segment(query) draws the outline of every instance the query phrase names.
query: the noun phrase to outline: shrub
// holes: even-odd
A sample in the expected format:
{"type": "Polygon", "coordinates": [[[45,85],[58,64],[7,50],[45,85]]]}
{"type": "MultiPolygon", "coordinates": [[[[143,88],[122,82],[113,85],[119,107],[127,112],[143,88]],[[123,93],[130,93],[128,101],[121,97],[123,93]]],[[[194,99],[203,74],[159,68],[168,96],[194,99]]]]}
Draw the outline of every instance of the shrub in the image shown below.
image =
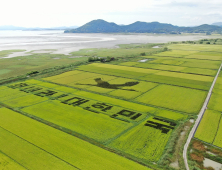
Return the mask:
{"type": "Polygon", "coordinates": [[[144,52],[139,54],[142,56],[145,56],[147,54],[144,52]]]}
{"type": "Polygon", "coordinates": [[[30,71],[32,72],[28,72],[27,75],[33,75],[39,73],[38,71],[30,71]]]}
{"type": "Polygon", "coordinates": [[[164,51],[167,51],[169,49],[166,47],[165,46],[164,51]]]}

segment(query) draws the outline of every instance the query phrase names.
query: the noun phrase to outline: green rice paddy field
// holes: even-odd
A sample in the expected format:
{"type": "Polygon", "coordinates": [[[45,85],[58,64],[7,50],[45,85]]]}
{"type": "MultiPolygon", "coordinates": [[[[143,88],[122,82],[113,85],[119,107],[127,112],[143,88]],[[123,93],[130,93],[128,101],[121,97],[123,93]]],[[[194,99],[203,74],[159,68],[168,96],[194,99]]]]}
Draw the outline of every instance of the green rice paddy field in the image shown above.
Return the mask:
{"type": "Polygon", "coordinates": [[[211,110],[207,110],[205,113],[200,125],[199,124],[198,130],[195,135],[196,138],[200,139],[209,143],[213,143],[214,140],[217,133],[218,127],[221,117],[221,113],[220,113],[216,111],[211,110]]]}
{"type": "MultiPolygon", "coordinates": [[[[195,74],[191,74],[178,72],[166,71],[151,69],[139,68],[126,66],[122,66],[106,64],[92,63],[94,64],[85,65],[78,67],[78,69],[86,72],[90,72],[90,71],[98,74],[101,73],[108,75],[113,76],[128,78],[134,79],[138,81],[141,80],[149,82],[150,82],[173,85],[184,87],[193,88],[203,90],[208,90],[214,77],[212,76],[201,75],[195,74]]],[[[56,82],[56,80],[53,81],[56,82]]]]}
{"type": "Polygon", "coordinates": [[[209,110],[206,111],[202,120],[199,126],[195,135],[195,138],[199,139],[203,141],[214,145],[218,147],[222,148],[222,137],[221,139],[222,131],[222,123],[221,119],[222,115],[222,105],[221,107],[222,99],[221,95],[222,93],[222,88],[221,90],[222,80],[221,82],[222,73],[220,72],[212,93],[211,98],[209,102],[208,107],[209,110]]]}
{"type": "MultiPolygon", "coordinates": [[[[198,114],[202,106],[215,75],[221,63],[222,53],[220,46],[194,45],[177,45],[168,46],[172,50],[156,54],[152,56],[142,56],[147,62],[138,62],[135,57],[132,61],[105,64],[95,63],[79,66],[74,70],[47,77],[14,82],[0,86],[0,169],[77,169],[86,170],[97,169],[106,170],[137,169],[141,170],[150,169],[164,169],[160,164],[164,154],[168,149],[174,133],[181,125],[198,114]]],[[[222,148],[222,129],[221,112],[222,77],[220,74],[207,110],[195,135],[199,139],[222,148]]]]}
{"type": "MultiPolygon", "coordinates": [[[[30,169],[99,169],[133,169],[149,169],[132,161],[100,148],[82,140],[50,127],[27,117],[15,112],[5,108],[0,108],[1,120],[0,119],[1,124],[0,129],[1,133],[0,140],[1,155],[1,159],[5,159],[13,165],[10,166],[19,166],[19,168],[30,169]],[[11,159],[6,159],[9,154],[11,159]],[[18,164],[24,165],[21,168],[18,164]],[[7,141],[11,141],[10,143],[7,141]]],[[[2,165],[4,169],[4,165],[0,164],[2,165]]]]}
{"type": "MultiPolygon", "coordinates": [[[[76,134],[86,140],[95,141],[119,152],[126,153],[135,158],[143,162],[158,161],[162,155],[172,132],[175,128],[177,124],[177,121],[186,119],[188,115],[173,111],[169,111],[126,101],[79,90],[74,90],[71,88],[44,82],[36,80],[29,80],[23,82],[15,83],[5,86],[1,86],[0,92],[7,92],[9,95],[15,92],[19,94],[11,98],[5,97],[3,96],[0,101],[3,105],[17,110],[22,114],[31,116],[40,120],[44,120],[49,122],[45,124],[54,124],[58,126],[62,129],[68,129],[70,134],[76,134]],[[127,142],[131,140],[138,148],[142,148],[147,145],[150,147],[142,153],[134,151],[127,152],[126,149],[117,146],[120,141],[122,143],[127,142]],[[143,136],[141,143],[134,143],[135,139],[139,139],[138,136],[140,131],[147,131],[143,136]],[[157,136],[149,141],[145,141],[152,136],[157,136]],[[164,139],[164,143],[159,141],[160,137],[164,139]],[[158,140],[161,144],[161,147],[157,147],[158,140]],[[130,134],[130,139],[126,138],[124,136],[130,134]],[[159,126],[153,126],[152,122],[159,126]],[[25,102],[29,97],[30,101],[25,102]],[[152,153],[149,148],[153,148],[152,153]],[[173,126],[169,126],[168,124],[173,124],[173,126]]],[[[18,113],[12,112],[18,116],[26,117],[18,113]]],[[[0,108],[5,112],[11,111],[0,108]]],[[[17,158],[15,158],[18,162],[22,161],[17,158]]],[[[33,157],[29,156],[30,160],[33,157]]]]}
{"type": "Polygon", "coordinates": [[[208,110],[206,111],[200,124],[195,135],[195,138],[214,145],[218,147],[222,148],[222,137],[221,139],[222,131],[222,119],[221,121],[222,113],[222,104],[221,106],[222,100],[222,91],[220,87],[221,87],[221,78],[222,74],[221,71],[217,80],[212,94],[208,106],[208,110]]]}
{"type": "Polygon", "coordinates": [[[195,138],[199,139],[203,141],[214,145],[218,147],[222,148],[222,141],[221,137],[222,133],[222,125],[221,116],[221,112],[216,111],[212,110],[207,110],[198,128],[196,133],[195,134],[195,138]]]}

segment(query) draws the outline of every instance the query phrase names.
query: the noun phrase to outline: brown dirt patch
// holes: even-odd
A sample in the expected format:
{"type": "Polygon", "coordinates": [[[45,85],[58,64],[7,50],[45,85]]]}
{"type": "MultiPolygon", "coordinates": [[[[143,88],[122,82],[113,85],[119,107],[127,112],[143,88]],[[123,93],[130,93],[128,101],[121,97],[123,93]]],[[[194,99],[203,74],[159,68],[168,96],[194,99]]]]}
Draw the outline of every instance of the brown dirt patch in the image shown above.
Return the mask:
{"type": "Polygon", "coordinates": [[[194,141],[193,144],[193,148],[200,151],[206,151],[206,149],[203,144],[199,141],[194,141]]]}
{"type": "Polygon", "coordinates": [[[204,158],[202,155],[198,156],[198,155],[192,153],[191,155],[190,153],[191,158],[196,161],[199,162],[203,162],[204,158]]]}
{"type": "Polygon", "coordinates": [[[221,156],[222,156],[222,152],[216,149],[212,149],[211,152],[213,152],[213,153],[218,155],[221,156]]]}

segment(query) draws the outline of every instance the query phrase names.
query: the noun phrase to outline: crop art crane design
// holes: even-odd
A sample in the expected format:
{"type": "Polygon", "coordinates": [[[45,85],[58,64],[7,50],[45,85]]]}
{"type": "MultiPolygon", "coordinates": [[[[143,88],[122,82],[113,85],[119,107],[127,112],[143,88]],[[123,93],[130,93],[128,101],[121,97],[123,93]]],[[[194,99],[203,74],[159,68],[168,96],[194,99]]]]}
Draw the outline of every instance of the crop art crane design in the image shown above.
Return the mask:
{"type": "Polygon", "coordinates": [[[100,78],[96,78],[93,80],[95,80],[97,84],[86,84],[76,83],[76,85],[84,85],[95,86],[103,88],[112,89],[118,89],[130,91],[135,91],[137,90],[131,89],[122,89],[122,87],[129,87],[139,84],[139,82],[127,82],[123,84],[111,84],[106,81],[104,81],[100,78]]]}

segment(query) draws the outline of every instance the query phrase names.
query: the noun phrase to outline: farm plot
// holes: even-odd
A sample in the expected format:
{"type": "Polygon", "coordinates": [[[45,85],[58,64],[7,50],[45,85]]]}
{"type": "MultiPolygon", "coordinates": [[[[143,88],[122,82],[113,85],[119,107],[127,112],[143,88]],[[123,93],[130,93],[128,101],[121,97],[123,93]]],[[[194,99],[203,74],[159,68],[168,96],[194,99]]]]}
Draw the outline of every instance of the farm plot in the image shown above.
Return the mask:
{"type": "MultiPolygon", "coordinates": [[[[97,76],[95,77],[87,78],[83,80],[77,81],[75,81],[71,83],[64,83],[61,79],[56,79],[51,81],[57,83],[64,84],[74,87],[82,89],[86,89],[90,91],[101,93],[106,93],[112,96],[118,97],[126,99],[132,99],[153,88],[158,85],[155,83],[148,82],[133,80],[135,79],[118,78],[114,76],[109,76],[100,74],[96,74],[97,76]]],[[[90,74],[92,73],[84,72],[79,73],[81,74],[76,74],[75,77],[83,77],[84,74],[90,74]]]]}
{"type": "MultiPolygon", "coordinates": [[[[114,89],[110,89],[98,87],[96,85],[94,86],[90,86],[86,87],[86,89],[93,92],[104,93],[108,93],[112,91],[116,91],[114,89]]],[[[81,86],[81,89],[85,89],[83,87],[85,86],[81,86]]],[[[74,87],[77,85],[73,85],[74,87]]]]}
{"type": "MultiPolygon", "coordinates": [[[[126,101],[80,90],[74,90],[68,87],[64,87],[36,80],[31,80],[23,82],[14,83],[6,87],[13,91],[20,90],[20,92],[27,94],[27,96],[32,96],[47,100],[41,101],[37,101],[29,105],[20,106],[19,110],[23,113],[27,115],[33,116],[46,124],[54,124],[62,130],[80,137],[86,140],[97,142],[101,144],[115,149],[127,154],[132,155],[133,159],[145,162],[154,161],[158,161],[162,154],[170,137],[172,131],[176,125],[171,126],[174,121],[183,120],[188,116],[179,113],[167,110],[163,110],[152,107],[126,101]],[[120,148],[109,145],[112,144],[126,134],[130,133],[135,128],[137,132],[133,133],[140,135],[141,145],[136,150],[120,148]],[[152,136],[156,141],[152,143],[151,138],[147,142],[147,136],[152,136]],[[159,127],[161,129],[161,133],[158,132],[153,126],[159,127]],[[142,152],[142,148],[148,145],[147,149],[142,152]],[[158,143],[157,139],[161,139],[163,143],[158,143]],[[156,116],[146,120],[151,115],[156,116]],[[159,147],[155,148],[157,142],[159,147]],[[146,136],[142,138],[142,133],[146,136]],[[168,133],[167,136],[162,133],[168,133]],[[147,128],[151,129],[146,132],[147,128]],[[147,126],[144,130],[143,126],[147,126]],[[44,87],[45,84],[48,87],[44,87]],[[155,155],[152,158],[151,155],[155,155]]],[[[157,83],[144,82],[144,84],[136,84],[136,90],[141,90],[143,92],[150,92],[159,87],[157,83]]],[[[133,79],[117,78],[110,80],[114,83],[116,81],[120,83],[133,79]]],[[[140,141],[135,139],[135,142],[131,141],[131,145],[136,146],[140,141]]],[[[73,164],[62,155],[62,158],[73,165],[77,167],[76,162],[73,164]]],[[[13,105],[9,102],[6,104],[14,108],[19,106],[13,105]]],[[[50,153],[53,152],[57,157],[58,152],[55,153],[50,147],[50,153]]],[[[1,89],[5,89],[4,85],[1,89]]],[[[29,139],[33,142],[34,139],[29,139]]],[[[35,146],[38,141],[35,141],[35,146]]],[[[119,144],[123,147],[124,144],[119,144]]],[[[1,120],[0,121],[0,125],[2,125],[1,120]]]]}
{"type": "Polygon", "coordinates": [[[222,104],[221,106],[222,99],[222,95],[217,93],[213,93],[209,102],[208,107],[209,108],[213,110],[219,111],[222,112],[222,104]]]}
{"type": "Polygon", "coordinates": [[[197,138],[201,140],[209,143],[213,143],[214,140],[217,133],[219,124],[221,117],[221,113],[216,111],[210,110],[206,110],[199,126],[195,134],[195,138],[197,138]]]}
{"type": "Polygon", "coordinates": [[[197,114],[200,109],[205,98],[207,92],[191,89],[180,87],[165,85],[159,85],[159,86],[135,99],[137,101],[142,103],[149,104],[161,107],[163,107],[188,113],[195,114],[197,114]]]}
{"type": "Polygon", "coordinates": [[[137,67],[148,68],[162,70],[179,71],[183,70],[187,67],[176,66],[163,64],[157,64],[143,63],[139,63],[135,65],[133,65],[137,67]]]}
{"type": "Polygon", "coordinates": [[[58,168],[59,169],[63,168],[68,169],[77,169],[48,153],[44,151],[22,139],[4,129],[0,127],[0,134],[1,132],[0,141],[0,150],[7,154],[8,155],[28,169],[38,170],[39,169],[54,169],[58,168]],[[24,155],[25,157],[27,159],[24,159],[24,155]]]}
{"type": "Polygon", "coordinates": [[[98,77],[98,74],[92,73],[87,73],[83,72],[83,73],[72,75],[69,76],[56,79],[53,79],[53,82],[58,83],[67,84],[71,84],[69,83],[75,82],[81,80],[82,80],[93,77],[98,77]]]}
{"type": "Polygon", "coordinates": [[[121,106],[114,105],[109,103],[101,102],[101,100],[91,100],[93,99],[86,97],[88,96],[70,95],[58,99],[62,103],[75,106],[78,106],[88,111],[90,111],[98,114],[101,113],[109,116],[112,118],[126,122],[131,122],[133,123],[138,122],[146,117],[148,115],[145,113],[138,113],[136,111],[134,111],[139,109],[133,108],[134,110],[130,109],[129,108],[124,108],[121,106]],[[77,101],[75,100],[78,99],[77,101]]]}
{"type": "Polygon", "coordinates": [[[165,71],[161,71],[157,73],[155,73],[156,75],[167,76],[171,77],[180,78],[191,80],[194,80],[206,82],[211,82],[213,81],[213,77],[200,75],[189,74],[181,73],[173,72],[165,71]]]}
{"type": "Polygon", "coordinates": [[[178,57],[182,57],[195,53],[195,51],[187,51],[177,50],[174,50],[170,51],[162,52],[155,55],[162,56],[167,56],[178,57]]]}
{"type": "Polygon", "coordinates": [[[144,169],[151,170],[150,169],[125,158],[103,149],[58,130],[39,122],[17,113],[5,108],[0,108],[0,114],[1,118],[0,121],[1,131],[0,150],[7,152],[11,156],[18,162],[25,165],[30,169],[76,169],[74,168],[83,169],[99,169],[122,170],[133,170],[137,169],[146,170],[144,169]],[[42,153],[37,153],[39,151],[42,153]],[[34,148],[38,150],[32,149],[34,148]]]}
{"type": "MultiPolygon", "coordinates": [[[[131,156],[136,160],[140,160],[144,162],[154,161],[158,161],[163,153],[172,131],[176,126],[175,121],[185,120],[188,116],[172,110],[186,112],[182,110],[180,105],[193,109],[192,100],[187,105],[185,101],[187,98],[184,94],[188,95],[191,99],[196,100],[194,96],[190,96],[189,90],[194,90],[172,86],[172,88],[163,88],[163,90],[157,90],[159,93],[153,93],[153,96],[156,95],[161,99],[167,96],[175,103],[170,103],[170,105],[175,105],[180,109],[176,109],[172,107],[165,107],[171,109],[171,110],[165,110],[156,107],[164,107],[164,106],[155,105],[155,107],[130,102],[81,90],[76,90],[71,88],[40,81],[36,80],[30,80],[25,82],[15,83],[7,86],[13,91],[18,90],[28,96],[33,96],[44,100],[34,102],[28,105],[21,106],[10,104],[9,99],[7,104],[13,108],[17,107],[23,113],[37,118],[45,123],[52,124],[52,123],[71,134],[77,135],[83,139],[100,143],[102,145],[108,146],[131,156]],[[130,144],[136,149],[130,149],[125,143],[125,138],[134,139],[130,144]],[[172,92],[175,98],[172,97],[168,94],[164,94],[163,91],[172,92]],[[133,137],[137,134],[142,137],[133,137]],[[158,143],[159,139],[161,139],[162,143],[158,143]],[[152,140],[149,136],[150,136],[157,141],[152,140]],[[148,148],[142,151],[143,147],[148,148]],[[177,93],[181,90],[184,92],[177,93]],[[182,96],[181,100],[178,95],[182,96]],[[148,118],[151,114],[152,118],[148,118]],[[137,143],[139,146],[136,148],[137,143]],[[130,134],[126,137],[124,136],[130,134]]],[[[134,90],[140,90],[144,95],[154,90],[166,85],[159,85],[156,83],[148,82],[144,82],[136,85],[134,90]]],[[[129,82],[134,79],[117,78],[109,80],[114,84],[118,82],[120,83],[129,82]]],[[[1,87],[3,91],[6,87],[1,87]]],[[[159,101],[165,103],[169,102],[159,101]]],[[[127,87],[129,89],[133,87],[127,87]]]]}
{"type": "Polygon", "coordinates": [[[92,99],[93,100],[102,101],[102,102],[111,104],[115,106],[119,106],[125,108],[127,108],[133,111],[135,111],[147,113],[154,111],[155,109],[157,109],[152,107],[139,104],[126,101],[105,96],[100,95],[88,92],[82,91],[78,91],[74,94],[76,95],[92,99]]]}
{"type": "Polygon", "coordinates": [[[215,76],[217,72],[217,70],[208,69],[198,68],[187,68],[183,70],[180,72],[189,73],[203,75],[211,76],[215,76]]]}
{"type": "Polygon", "coordinates": [[[6,169],[4,170],[14,170],[12,169],[21,170],[26,170],[26,168],[24,168],[24,167],[20,165],[16,162],[7,156],[2,153],[1,152],[0,150],[0,169],[2,170],[6,169]]]}
{"type": "MultiPolygon", "coordinates": [[[[49,88],[53,88],[60,87],[58,85],[46,82],[40,81],[33,79],[29,79],[31,80],[27,80],[22,83],[34,84],[32,85],[38,85],[49,88]]],[[[15,84],[17,84],[16,82],[15,84]]]]}
{"type": "MultiPolygon", "coordinates": [[[[138,82],[138,84],[137,84],[133,86],[126,86],[118,90],[114,90],[108,93],[110,95],[123,98],[126,99],[132,99],[151,89],[155,88],[158,84],[149,82],[139,81],[138,82]]],[[[126,84],[128,82],[137,82],[137,81],[136,81],[132,79],[117,78],[108,82],[111,84],[126,84]]]]}
{"type": "Polygon", "coordinates": [[[136,78],[141,76],[145,76],[145,75],[154,73],[158,72],[158,70],[148,69],[137,68],[124,66],[115,65],[107,64],[93,63],[93,64],[81,66],[77,68],[80,70],[87,71],[91,72],[100,73],[117,76],[129,78],[136,78]]]}
{"type": "Polygon", "coordinates": [[[106,68],[115,69],[122,70],[126,72],[126,71],[130,71],[140,73],[144,73],[148,74],[149,73],[154,73],[158,71],[150,69],[146,69],[134,68],[125,66],[121,66],[109,64],[94,63],[90,65],[95,66],[101,68],[106,68]]]}
{"type": "Polygon", "coordinates": [[[66,77],[73,76],[76,74],[79,74],[83,72],[76,70],[75,71],[71,71],[67,72],[57,75],[45,78],[45,80],[52,81],[50,80],[58,79],[66,77]]]}
{"type": "Polygon", "coordinates": [[[222,75],[221,72],[217,79],[216,83],[213,90],[214,93],[220,93],[221,95],[222,87],[222,75]]]}
{"type": "Polygon", "coordinates": [[[184,63],[184,60],[182,58],[176,59],[178,58],[168,57],[157,57],[153,60],[149,61],[149,63],[154,64],[159,64],[172,65],[179,66],[184,63]]]}
{"type": "Polygon", "coordinates": [[[110,80],[116,79],[116,77],[112,76],[103,75],[101,74],[97,74],[97,76],[95,77],[90,78],[78,81],[76,81],[72,83],[68,84],[69,86],[76,87],[82,89],[86,89],[92,91],[98,92],[101,93],[105,93],[109,92],[113,90],[115,90],[115,88],[109,85],[110,80]],[[109,83],[106,83],[107,82],[109,83]]]}
{"type": "Polygon", "coordinates": [[[126,99],[132,99],[142,94],[143,93],[135,91],[121,90],[114,90],[116,91],[111,91],[109,94],[113,96],[114,96],[126,99]]]}
{"type": "Polygon", "coordinates": [[[134,64],[133,67],[138,67],[154,69],[161,70],[177,72],[187,73],[198,74],[202,75],[213,76],[215,75],[217,71],[215,70],[199,68],[197,68],[191,67],[193,68],[178,66],[162,64],[158,64],[142,63],[136,63],[138,64],[134,64]]]}
{"type": "MultiPolygon", "coordinates": [[[[104,102],[110,104],[114,106],[118,106],[122,108],[127,108],[131,110],[135,110],[135,109],[140,112],[149,112],[155,110],[155,108],[125,101],[123,100],[113,98],[92,93],[84,91],[80,91],[76,90],[72,93],[66,93],[66,91],[70,91],[74,90],[72,88],[64,87],[65,91],[60,91],[48,88],[45,88],[41,86],[32,84],[27,81],[23,82],[25,83],[22,82],[9,85],[13,93],[13,90],[18,90],[18,89],[23,91],[23,93],[30,93],[37,96],[46,97],[49,99],[64,101],[74,97],[83,97],[84,99],[85,100],[80,100],[79,104],[78,104],[78,100],[75,105],[79,105],[85,103],[84,101],[94,100],[100,102],[104,102]],[[70,97],[73,93],[74,96],[70,97]],[[57,94],[61,94],[62,95],[57,95],[57,94]]],[[[34,81],[39,83],[37,84],[41,84],[41,81],[36,80],[34,81]]],[[[58,86],[56,86],[55,89],[58,89],[58,86]]],[[[46,85],[51,84],[50,82],[46,85]]]]}
{"type": "Polygon", "coordinates": [[[197,52],[199,53],[195,53],[187,56],[184,58],[192,58],[199,59],[204,60],[202,59],[207,60],[221,60],[222,58],[222,53],[208,52],[197,52]]]}
{"type": "Polygon", "coordinates": [[[180,66],[188,67],[197,68],[207,69],[218,70],[218,69],[220,66],[220,61],[204,60],[199,60],[189,59],[182,64],[180,66]]]}
{"type": "Polygon", "coordinates": [[[119,65],[126,66],[134,66],[138,64],[138,62],[122,62],[124,63],[120,63],[119,65]]]}
{"type": "MultiPolygon", "coordinates": [[[[140,121],[146,118],[147,114],[135,112],[133,107],[133,110],[119,106],[114,105],[107,103],[101,102],[101,95],[99,100],[94,100],[88,97],[90,96],[83,97],[79,95],[73,95],[56,91],[52,89],[46,89],[42,90],[39,86],[28,85],[27,83],[19,83],[17,84],[10,85],[11,88],[19,88],[24,91],[28,93],[34,93],[27,96],[30,97],[28,98],[21,98],[10,100],[3,103],[13,107],[24,107],[26,108],[20,110],[24,112],[63,127],[71,130],[80,134],[99,141],[103,142],[112,138],[131,127],[135,123],[140,121]],[[36,97],[38,99],[42,99],[41,101],[32,99],[36,97]],[[26,107],[25,106],[31,105],[30,107],[26,107]],[[30,101],[26,100],[30,98],[30,101]],[[47,100],[50,101],[43,102],[47,100]]],[[[131,106],[135,106],[142,108],[140,109],[146,108],[151,110],[152,108],[136,104],[131,106]]],[[[121,105],[120,101],[117,105],[121,105]]],[[[12,91],[18,89],[11,89],[12,91]]]]}
{"type": "Polygon", "coordinates": [[[130,123],[116,119],[112,119],[112,118],[106,115],[92,112],[79,107],[73,107],[73,106],[61,103],[58,101],[49,101],[42,103],[38,104],[22,109],[22,111],[53,123],[58,125],[69,129],[73,131],[94,139],[99,140],[97,141],[103,142],[110,139],[114,137],[123,131],[124,131],[133,125],[134,124],[130,123]]]}
{"type": "Polygon", "coordinates": [[[76,89],[63,86],[59,86],[54,88],[53,89],[57,91],[57,90],[60,91],[67,93],[73,93],[79,90],[76,89]]]}
{"type": "Polygon", "coordinates": [[[192,58],[180,58],[166,57],[162,57],[158,56],[158,57],[153,58],[153,60],[148,61],[145,63],[154,64],[158,64],[171,65],[183,67],[191,67],[198,68],[209,69],[213,69],[217,70],[219,67],[221,63],[220,61],[210,60],[210,55],[209,57],[208,55],[209,59],[203,60],[205,59],[201,60],[192,58]]]}
{"type": "MultiPolygon", "coordinates": [[[[131,86],[123,86],[122,90],[123,89],[129,90],[131,89],[133,91],[141,92],[145,92],[153,88],[159,84],[147,82],[140,81],[142,82],[135,83],[135,85],[131,86]]],[[[130,82],[138,82],[134,79],[118,78],[117,77],[114,79],[109,81],[110,84],[124,84],[126,83],[130,85],[129,81],[130,82]]]]}
{"type": "Polygon", "coordinates": [[[208,45],[194,44],[196,45],[190,44],[174,44],[167,47],[170,49],[174,50],[195,51],[197,52],[198,51],[202,51],[217,52],[222,52],[221,45],[208,45]]]}
{"type": "Polygon", "coordinates": [[[13,90],[12,89],[5,86],[2,86],[0,89],[0,102],[6,101],[12,99],[16,99],[16,98],[28,95],[28,94],[25,93],[18,90],[19,89],[13,90]]]}
{"type": "MultiPolygon", "coordinates": [[[[11,107],[23,107],[31,105],[42,102],[48,100],[48,98],[47,98],[36,96],[32,94],[24,96],[21,97],[18,97],[18,98],[5,101],[2,101],[5,104],[11,107]]],[[[14,90],[15,89],[11,90],[14,91],[14,90]]],[[[1,101],[1,98],[0,100],[1,101]]]]}
{"type": "Polygon", "coordinates": [[[163,109],[156,109],[154,113],[155,116],[163,117],[164,118],[173,120],[177,121],[181,120],[185,120],[188,116],[188,115],[183,114],[176,112],[174,112],[169,110],[163,109]]]}
{"type": "Polygon", "coordinates": [[[160,75],[151,75],[153,74],[142,77],[138,78],[141,80],[149,81],[159,83],[171,85],[173,85],[185,87],[192,88],[196,89],[205,90],[207,91],[210,87],[211,83],[210,82],[206,82],[194,80],[185,79],[177,77],[164,76],[160,75]]]}
{"type": "Polygon", "coordinates": [[[169,138],[172,131],[175,127],[176,123],[168,121],[154,117],[151,117],[136,127],[122,135],[111,143],[108,145],[110,146],[121,151],[134,156],[141,159],[152,161],[158,161],[162,155],[169,138]]]}
{"type": "MultiPolygon", "coordinates": [[[[49,153],[48,153],[29,142],[18,136],[3,126],[8,122],[2,123],[2,121],[10,119],[13,119],[13,124],[11,121],[11,126],[15,125],[16,120],[14,116],[12,118],[11,115],[14,115],[19,114],[8,109],[4,108],[0,108],[1,121],[0,126],[0,151],[6,153],[4,154],[10,155],[10,158],[14,160],[24,167],[24,169],[31,169],[35,170],[42,169],[58,169],[56,168],[63,169],[61,168],[70,169],[76,169],[75,167],[71,166],[62,160],[56,157],[49,153]]],[[[21,124],[24,122],[18,122],[21,124]]]]}
{"type": "Polygon", "coordinates": [[[77,69],[88,71],[96,72],[111,75],[123,77],[131,78],[148,81],[160,83],[169,84],[187,87],[200,89],[204,90],[208,90],[210,86],[213,79],[213,77],[207,76],[190,74],[182,73],[171,72],[167,71],[163,71],[155,70],[155,72],[150,72],[151,69],[147,69],[132,67],[114,65],[110,66],[110,64],[102,64],[94,63],[96,64],[92,64],[84,66],[81,66],[77,69]],[[110,67],[116,68],[114,69],[106,68],[109,66],[110,67]],[[122,68],[123,67],[124,67],[125,71],[122,68]],[[130,71],[126,71],[127,70],[132,70],[130,71]]]}
{"type": "Polygon", "coordinates": [[[221,148],[222,148],[222,136],[221,138],[222,134],[222,123],[221,119],[219,125],[218,129],[217,134],[213,143],[215,145],[221,148]]]}

